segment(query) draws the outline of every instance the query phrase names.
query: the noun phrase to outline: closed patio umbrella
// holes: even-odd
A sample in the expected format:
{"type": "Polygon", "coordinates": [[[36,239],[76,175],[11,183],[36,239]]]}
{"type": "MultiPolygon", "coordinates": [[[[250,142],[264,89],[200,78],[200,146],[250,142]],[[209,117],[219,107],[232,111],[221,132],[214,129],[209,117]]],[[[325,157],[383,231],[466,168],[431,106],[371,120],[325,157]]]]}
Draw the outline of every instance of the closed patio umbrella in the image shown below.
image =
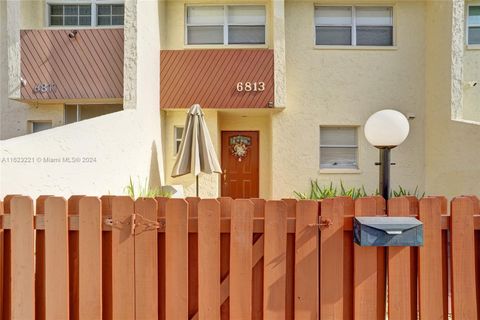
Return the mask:
{"type": "Polygon", "coordinates": [[[176,177],[192,173],[196,176],[196,196],[199,192],[198,179],[198,175],[202,172],[207,174],[218,173],[222,173],[221,168],[211,140],[201,107],[197,104],[193,104],[188,112],[180,146],[176,161],[171,176],[176,177]]]}

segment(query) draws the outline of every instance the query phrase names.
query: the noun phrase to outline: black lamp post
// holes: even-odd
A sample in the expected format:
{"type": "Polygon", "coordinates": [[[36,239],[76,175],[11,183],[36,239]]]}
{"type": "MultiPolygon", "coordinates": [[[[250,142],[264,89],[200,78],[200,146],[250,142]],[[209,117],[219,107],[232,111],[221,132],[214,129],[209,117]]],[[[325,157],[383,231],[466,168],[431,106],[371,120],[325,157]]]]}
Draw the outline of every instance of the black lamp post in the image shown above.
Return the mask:
{"type": "Polygon", "coordinates": [[[407,138],[409,131],[409,125],[408,120],[403,114],[398,111],[389,109],[385,109],[377,112],[370,116],[365,125],[364,132],[367,140],[374,146],[379,149],[380,154],[379,161],[380,170],[379,175],[379,193],[387,200],[390,195],[390,176],[391,154],[391,150],[402,143],[407,138]]]}

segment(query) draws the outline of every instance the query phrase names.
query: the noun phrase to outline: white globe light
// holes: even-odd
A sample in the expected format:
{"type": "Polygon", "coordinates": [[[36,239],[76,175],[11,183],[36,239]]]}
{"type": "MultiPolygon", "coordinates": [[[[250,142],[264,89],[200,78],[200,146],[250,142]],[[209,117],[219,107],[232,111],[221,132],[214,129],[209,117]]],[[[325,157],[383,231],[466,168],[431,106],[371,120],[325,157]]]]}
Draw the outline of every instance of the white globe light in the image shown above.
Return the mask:
{"type": "Polygon", "coordinates": [[[395,147],[404,142],[409,133],[409,123],[407,118],[403,114],[398,111],[389,109],[385,109],[377,112],[370,116],[367,121],[364,128],[365,136],[369,143],[376,147],[395,147]]]}

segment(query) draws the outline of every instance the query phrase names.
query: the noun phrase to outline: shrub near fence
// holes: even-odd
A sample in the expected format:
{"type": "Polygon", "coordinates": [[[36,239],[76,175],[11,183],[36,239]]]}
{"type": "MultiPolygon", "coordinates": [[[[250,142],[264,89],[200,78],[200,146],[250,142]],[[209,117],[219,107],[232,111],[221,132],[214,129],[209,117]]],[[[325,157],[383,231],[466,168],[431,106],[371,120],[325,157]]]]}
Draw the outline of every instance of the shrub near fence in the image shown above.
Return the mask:
{"type": "Polygon", "coordinates": [[[480,204],[476,197],[457,197],[451,203],[451,215],[447,215],[447,200],[441,197],[429,197],[418,201],[412,197],[389,199],[387,214],[391,216],[418,216],[424,224],[424,246],[418,248],[400,247],[392,248],[358,247],[352,240],[352,216],[385,215],[385,201],[378,197],[356,199],[341,197],[318,201],[304,200],[265,201],[261,199],[237,200],[226,198],[215,200],[185,199],[139,199],[135,201],[128,197],[94,197],[74,196],[67,201],[60,197],[41,196],[35,203],[27,196],[7,196],[0,208],[3,212],[0,233],[0,313],[3,319],[295,319],[384,319],[387,312],[390,319],[448,319],[449,299],[454,319],[478,319],[480,294],[480,204]],[[388,276],[388,310],[385,310],[385,288],[386,272],[388,276]]]}

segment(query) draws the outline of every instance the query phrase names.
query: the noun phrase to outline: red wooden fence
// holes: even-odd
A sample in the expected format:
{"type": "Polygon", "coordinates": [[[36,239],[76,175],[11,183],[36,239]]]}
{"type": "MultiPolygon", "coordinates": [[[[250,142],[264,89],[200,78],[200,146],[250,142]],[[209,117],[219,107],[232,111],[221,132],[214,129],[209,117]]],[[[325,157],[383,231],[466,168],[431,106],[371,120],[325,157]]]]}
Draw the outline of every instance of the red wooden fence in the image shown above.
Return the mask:
{"type": "Polygon", "coordinates": [[[61,197],[41,196],[33,203],[31,198],[23,196],[8,196],[0,204],[0,313],[3,319],[304,319],[384,319],[387,313],[389,319],[447,319],[451,312],[454,319],[478,319],[480,304],[480,204],[478,198],[464,196],[453,199],[448,215],[446,198],[428,197],[420,200],[410,197],[390,199],[387,212],[384,200],[378,197],[361,198],[355,201],[344,196],[319,202],[288,200],[279,201],[217,199],[139,199],[135,201],[128,197],[97,197],[74,196],[67,201],[61,197]],[[352,216],[386,215],[394,216],[416,216],[424,223],[424,246],[416,248],[404,247],[379,248],[354,246],[352,238],[352,216]]]}

